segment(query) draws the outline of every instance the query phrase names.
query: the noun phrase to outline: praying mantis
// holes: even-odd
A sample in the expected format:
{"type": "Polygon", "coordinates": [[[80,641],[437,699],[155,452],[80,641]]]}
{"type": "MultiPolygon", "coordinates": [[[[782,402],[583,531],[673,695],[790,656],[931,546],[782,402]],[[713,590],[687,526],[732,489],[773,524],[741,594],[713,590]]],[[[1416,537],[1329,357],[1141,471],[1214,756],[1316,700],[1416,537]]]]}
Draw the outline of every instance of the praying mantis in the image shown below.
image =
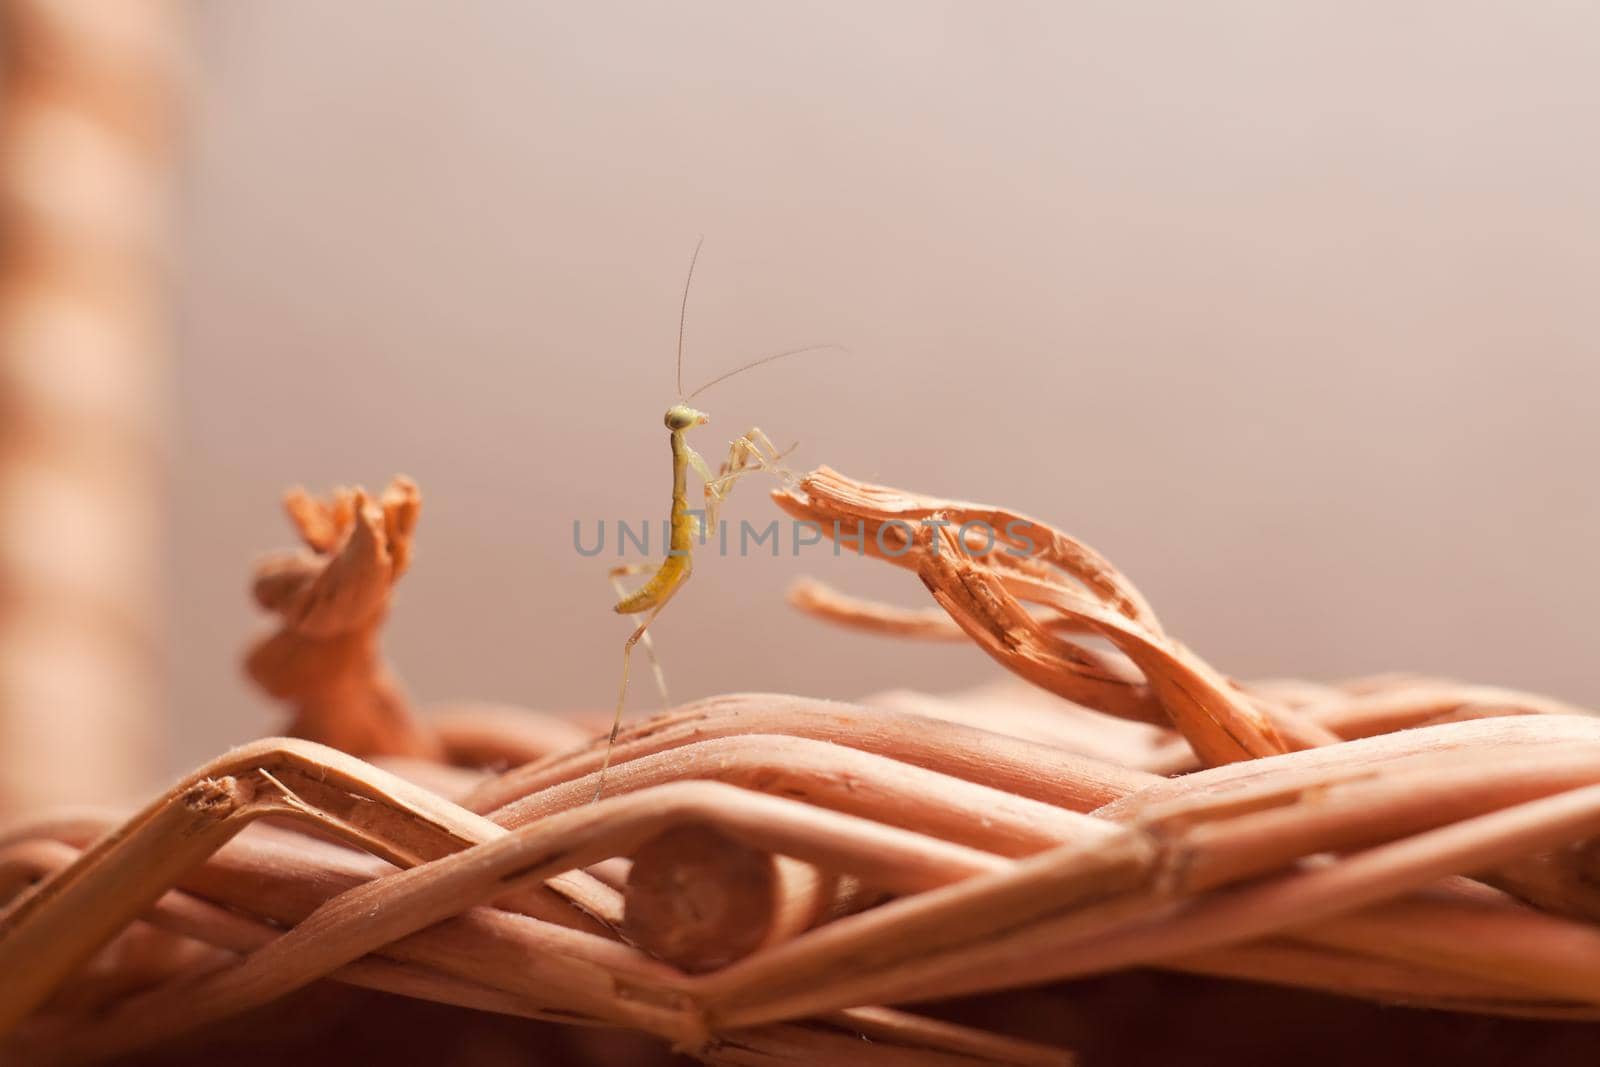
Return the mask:
{"type": "Polygon", "coordinates": [[[610,579],[620,598],[612,610],[619,614],[643,618],[624,643],[621,683],[614,716],[593,799],[600,800],[627,697],[632,650],[643,641],[664,704],[668,703],[664,678],[648,636],[649,627],[691,576],[693,545],[716,528],[718,509],[739,478],[756,470],[786,474],[778,464],[795,446],[780,452],[758,426],[750,428],[731,442],[728,455],[716,474],[686,440],[687,431],[709,423],[709,415],[690,406],[688,401],[716,384],[765,363],[806,352],[840,347],[832,344],[810,345],[765,356],[726,372],[685,395],[682,385],[684,337],[688,298],[703,239],[697,243],[690,262],[681,301],[677,348],[677,402],[667,409],[664,420],[670,439],[673,483],[668,525],[667,555],[658,563],[623,564],[610,570],[610,579]],[[704,494],[704,509],[688,508],[687,474],[690,467],[702,479],[704,494]],[[633,574],[649,574],[646,582],[631,594],[625,591],[620,579],[633,574]]]}

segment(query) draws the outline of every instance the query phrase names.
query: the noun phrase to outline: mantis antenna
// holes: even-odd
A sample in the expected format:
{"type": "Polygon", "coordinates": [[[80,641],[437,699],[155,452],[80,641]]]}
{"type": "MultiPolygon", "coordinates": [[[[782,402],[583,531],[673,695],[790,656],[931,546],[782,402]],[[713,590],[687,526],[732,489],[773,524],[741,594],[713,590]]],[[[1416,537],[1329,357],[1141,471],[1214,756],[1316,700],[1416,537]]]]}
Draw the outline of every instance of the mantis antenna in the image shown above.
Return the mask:
{"type": "Polygon", "coordinates": [[[835,342],[809,345],[784,351],[759,358],[716,377],[691,392],[686,399],[691,399],[712,386],[750,369],[790,356],[821,350],[837,350],[842,352],[849,351],[835,342]]]}
{"type": "Polygon", "coordinates": [[[678,398],[683,399],[682,372],[687,305],[695,267],[704,239],[703,234],[697,241],[687,273],[680,309],[680,323],[677,342],[677,364],[676,383],[678,398]]]}
{"type": "Polygon", "coordinates": [[[677,394],[680,400],[691,399],[712,386],[755,367],[790,356],[827,349],[848,351],[836,343],[813,344],[761,357],[716,377],[697,388],[686,397],[683,391],[682,377],[687,308],[695,268],[704,240],[703,235],[698,238],[687,273],[680,306],[680,321],[677,342],[676,375],[677,394]]]}

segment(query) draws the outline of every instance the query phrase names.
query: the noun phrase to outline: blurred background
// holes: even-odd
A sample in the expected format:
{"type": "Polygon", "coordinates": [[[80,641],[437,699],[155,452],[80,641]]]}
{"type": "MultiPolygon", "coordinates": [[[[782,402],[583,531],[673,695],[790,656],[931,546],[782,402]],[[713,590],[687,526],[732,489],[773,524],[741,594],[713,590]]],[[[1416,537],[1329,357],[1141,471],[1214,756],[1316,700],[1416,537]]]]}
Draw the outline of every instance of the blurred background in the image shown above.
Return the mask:
{"type": "MultiPolygon", "coordinates": [[[[1520,686],[1592,706],[1599,505],[1591,463],[1600,451],[1600,151],[1600,8],[1576,4],[1342,3],[688,4],[276,0],[151,6],[175,47],[171,138],[157,139],[170,237],[145,266],[166,281],[145,406],[162,412],[151,478],[149,597],[153,719],[124,729],[164,777],[284,722],[237,669],[245,642],[266,625],[246,596],[252,558],[290,542],[280,491],[414,476],[425,494],[416,555],[387,629],[389,654],[419,704],[478,697],[558,710],[609,706],[626,631],[599,561],[573,551],[573,524],[663,517],[670,477],[662,412],[671,403],[678,300],[695,239],[706,237],[689,305],[685,379],[691,386],[761,354],[820,340],[848,345],[754,370],[701,397],[714,422],[694,438],[709,458],[751,423],[799,449],[792,460],[910,489],[1002,504],[1056,523],[1103,551],[1141,587],[1174,634],[1228,674],[1327,677],[1398,668],[1520,686]]],[[[851,697],[895,686],[937,690],[982,681],[997,670],[974,648],[909,644],[833,631],[786,608],[783,587],[801,573],[913,606],[927,600],[915,575],[815,547],[795,557],[706,558],[653,632],[676,700],[744,688],[851,697]]],[[[53,690],[37,685],[4,710],[13,739],[53,712],[53,690]]],[[[724,514],[762,524],[778,513],[750,477],[724,514]]],[[[31,515],[32,497],[17,490],[5,506],[31,515]]],[[[657,705],[640,683],[634,714],[657,705]]]]}

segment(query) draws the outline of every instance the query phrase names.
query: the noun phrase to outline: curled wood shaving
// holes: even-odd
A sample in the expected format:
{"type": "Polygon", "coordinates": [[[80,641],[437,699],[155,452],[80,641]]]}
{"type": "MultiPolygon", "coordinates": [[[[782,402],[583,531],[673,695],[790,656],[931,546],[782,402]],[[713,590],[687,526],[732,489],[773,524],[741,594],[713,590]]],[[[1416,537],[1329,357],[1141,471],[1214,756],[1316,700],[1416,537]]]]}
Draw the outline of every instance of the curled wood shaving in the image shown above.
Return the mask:
{"type": "MultiPolygon", "coordinates": [[[[853,480],[826,467],[772,493],[778,504],[795,517],[819,523],[827,536],[864,529],[871,554],[915,570],[937,603],[963,631],[999,662],[1032,682],[1069,699],[1114,714],[1151,721],[1161,714],[1176,726],[1204,762],[1214,764],[1272,754],[1289,748],[1272,721],[1251,699],[1162,632],[1154,612],[1134,586],[1093,549],[1047,524],[995,507],[907,494],[853,480]],[[1057,635],[1027,608],[1030,603],[1109,640],[1122,655],[1115,658],[1057,635]]],[[[833,615],[844,615],[848,607],[835,600],[833,615]]],[[[859,613],[869,620],[880,612],[867,608],[859,613]]],[[[1282,708],[1280,719],[1294,714],[1282,708]]]]}
{"type": "Polygon", "coordinates": [[[439,756],[440,743],[411,712],[400,685],[384,663],[379,648],[380,630],[391,600],[393,586],[408,569],[421,494],[410,480],[398,476],[376,501],[361,489],[340,489],[320,500],[297,488],[286,495],[285,508],[307,550],[270,556],[258,564],[252,592],[258,605],[279,617],[279,629],[255,644],[244,661],[247,674],[270,695],[287,703],[294,713],[288,732],[358,755],[439,756]]]}

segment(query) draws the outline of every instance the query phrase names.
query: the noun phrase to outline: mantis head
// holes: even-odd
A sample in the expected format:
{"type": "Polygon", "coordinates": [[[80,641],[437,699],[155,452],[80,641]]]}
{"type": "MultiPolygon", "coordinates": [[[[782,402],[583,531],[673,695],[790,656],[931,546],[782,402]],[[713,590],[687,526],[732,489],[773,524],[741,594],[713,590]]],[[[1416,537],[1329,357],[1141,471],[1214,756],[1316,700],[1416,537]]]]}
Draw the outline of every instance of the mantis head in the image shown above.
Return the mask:
{"type": "Polygon", "coordinates": [[[664,421],[667,428],[673,432],[681,432],[690,428],[704,424],[709,421],[709,416],[680,402],[667,410],[664,421]]]}

